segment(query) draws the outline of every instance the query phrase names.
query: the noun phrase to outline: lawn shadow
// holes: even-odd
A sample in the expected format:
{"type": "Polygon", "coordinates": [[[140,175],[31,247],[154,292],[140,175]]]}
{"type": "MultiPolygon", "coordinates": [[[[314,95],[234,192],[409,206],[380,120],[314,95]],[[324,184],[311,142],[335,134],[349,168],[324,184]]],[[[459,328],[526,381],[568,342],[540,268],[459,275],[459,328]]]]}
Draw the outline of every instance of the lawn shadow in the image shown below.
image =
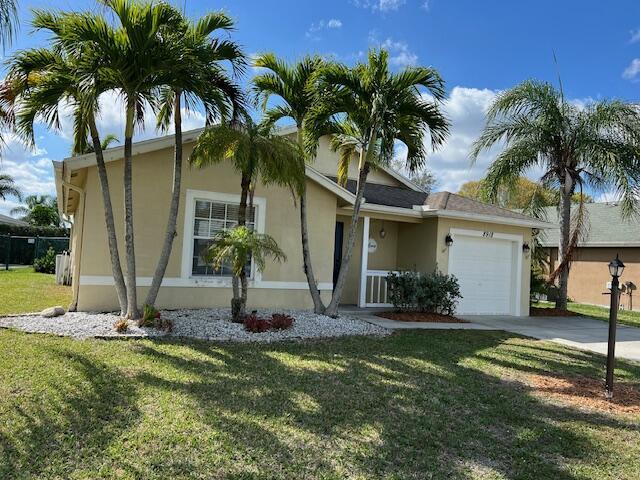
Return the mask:
{"type": "Polygon", "coordinates": [[[265,345],[210,344],[202,342],[177,345],[197,353],[197,360],[177,353],[168,353],[163,344],[176,342],[148,343],[137,351],[150,359],[197,376],[188,382],[164,378],[146,369],[136,377],[145,384],[195,398],[203,420],[218,431],[247,464],[271,473],[273,478],[287,478],[274,470],[273,458],[297,472],[310,469],[333,478],[360,476],[371,478],[471,478],[493,474],[516,477],[567,479],[580,478],[566,469],[567,462],[602,463],[608,453],[594,432],[603,425],[636,433],[633,423],[606,415],[550,404],[535,396],[522,383],[502,379],[494,367],[519,372],[577,371],[589,376],[598,370],[593,356],[579,354],[583,365],[569,366],[572,350],[527,349],[517,342],[511,346],[514,335],[496,331],[473,336],[441,332],[408,332],[391,337],[265,345]],[[503,357],[485,355],[507,346],[503,357]]]}

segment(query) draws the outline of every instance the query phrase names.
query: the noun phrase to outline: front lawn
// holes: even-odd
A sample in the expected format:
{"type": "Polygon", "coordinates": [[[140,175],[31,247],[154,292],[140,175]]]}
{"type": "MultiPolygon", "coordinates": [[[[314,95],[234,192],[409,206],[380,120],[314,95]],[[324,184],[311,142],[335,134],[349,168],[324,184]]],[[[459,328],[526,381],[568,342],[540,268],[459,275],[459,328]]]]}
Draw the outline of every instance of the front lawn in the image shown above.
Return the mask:
{"type": "MultiPolygon", "coordinates": [[[[640,415],[588,410],[553,399],[554,391],[534,391],[527,379],[548,374],[602,378],[604,359],[600,356],[501,332],[459,331],[408,331],[385,338],[348,338],[339,340],[265,345],[192,342],[77,340],[0,330],[0,478],[94,478],[365,479],[485,478],[490,479],[640,479],[640,415]]],[[[640,365],[619,361],[617,378],[640,385],[640,365]]]]}
{"type": "Polygon", "coordinates": [[[2,268],[0,272],[0,315],[37,312],[49,307],[59,305],[66,309],[71,301],[71,287],[56,285],[55,280],[55,275],[39,273],[35,273],[32,267],[18,268],[7,271],[2,268]]]}
{"type": "MultiPolygon", "coordinates": [[[[603,307],[591,305],[569,302],[567,306],[568,310],[583,315],[588,316],[595,319],[608,322],[609,318],[609,309],[603,307]]],[[[640,327],[640,311],[620,310],[618,312],[618,323],[636,327],[640,327]]],[[[537,307],[544,308],[551,308],[555,306],[555,303],[541,301],[534,305],[537,307]]]]}

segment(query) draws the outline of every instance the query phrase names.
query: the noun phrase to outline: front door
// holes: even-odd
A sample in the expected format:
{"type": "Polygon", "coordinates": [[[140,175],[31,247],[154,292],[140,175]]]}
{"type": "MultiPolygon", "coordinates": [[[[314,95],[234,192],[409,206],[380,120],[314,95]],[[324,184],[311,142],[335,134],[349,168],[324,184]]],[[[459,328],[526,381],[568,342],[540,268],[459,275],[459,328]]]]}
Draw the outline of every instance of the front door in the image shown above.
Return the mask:
{"type": "Polygon", "coordinates": [[[335,230],[334,249],[333,279],[333,284],[335,288],[342,262],[343,241],[344,231],[344,222],[336,222],[335,230]]]}

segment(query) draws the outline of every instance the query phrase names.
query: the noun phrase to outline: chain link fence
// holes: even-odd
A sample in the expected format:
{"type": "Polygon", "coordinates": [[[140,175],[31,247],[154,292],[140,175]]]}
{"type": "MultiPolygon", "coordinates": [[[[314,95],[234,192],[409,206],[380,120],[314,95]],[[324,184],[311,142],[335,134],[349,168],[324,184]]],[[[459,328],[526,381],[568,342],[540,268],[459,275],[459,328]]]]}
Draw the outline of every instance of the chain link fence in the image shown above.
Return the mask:
{"type": "Polygon", "coordinates": [[[0,265],[32,265],[34,260],[45,255],[49,248],[53,248],[56,254],[69,250],[69,237],[45,237],[0,235],[0,265]]]}

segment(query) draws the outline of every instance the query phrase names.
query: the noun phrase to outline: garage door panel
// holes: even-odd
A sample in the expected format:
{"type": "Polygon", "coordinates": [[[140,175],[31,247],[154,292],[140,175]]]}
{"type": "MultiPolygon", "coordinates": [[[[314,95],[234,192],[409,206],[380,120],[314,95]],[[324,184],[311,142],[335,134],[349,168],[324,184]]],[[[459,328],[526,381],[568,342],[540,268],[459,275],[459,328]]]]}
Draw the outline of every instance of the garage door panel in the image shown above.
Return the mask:
{"type": "Polygon", "coordinates": [[[456,235],[454,242],[449,253],[449,272],[458,278],[463,297],[458,306],[458,312],[462,314],[512,314],[514,309],[514,281],[513,242],[499,239],[456,235]]]}

